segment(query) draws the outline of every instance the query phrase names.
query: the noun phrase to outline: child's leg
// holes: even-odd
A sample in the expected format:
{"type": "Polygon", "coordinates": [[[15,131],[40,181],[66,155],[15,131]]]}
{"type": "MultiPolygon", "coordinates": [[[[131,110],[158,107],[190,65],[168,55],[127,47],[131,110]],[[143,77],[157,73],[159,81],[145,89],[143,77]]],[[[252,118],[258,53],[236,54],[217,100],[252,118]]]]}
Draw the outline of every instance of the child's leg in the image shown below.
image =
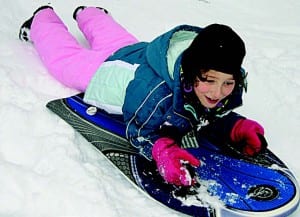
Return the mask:
{"type": "Polygon", "coordinates": [[[104,12],[104,11],[94,7],[88,7],[77,14],[76,20],[80,29],[83,33],[88,41],[92,49],[101,51],[101,55],[108,57],[114,52],[120,48],[138,42],[136,38],[128,32],[109,15],[104,12]]]}
{"type": "Polygon", "coordinates": [[[41,58],[41,59],[49,71],[57,80],[70,87],[83,91],[85,90],[91,78],[103,60],[99,56],[98,52],[93,51],[83,48],[69,32],[67,28],[53,10],[48,8],[40,11],[35,14],[31,27],[30,36],[37,51],[41,58]]]}

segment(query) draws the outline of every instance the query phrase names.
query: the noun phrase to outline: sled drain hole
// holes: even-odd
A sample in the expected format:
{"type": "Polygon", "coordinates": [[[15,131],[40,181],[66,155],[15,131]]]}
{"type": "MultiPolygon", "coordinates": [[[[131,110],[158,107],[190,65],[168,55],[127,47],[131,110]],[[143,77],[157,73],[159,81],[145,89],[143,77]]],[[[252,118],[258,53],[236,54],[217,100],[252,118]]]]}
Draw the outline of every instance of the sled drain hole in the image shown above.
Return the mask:
{"type": "Polygon", "coordinates": [[[259,201],[269,201],[274,199],[278,197],[279,195],[279,193],[277,189],[273,186],[269,185],[258,185],[251,187],[248,191],[248,196],[252,199],[259,201]]]}
{"type": "Polygon", "coordinates": [[[97,112],[97,107],[93,106],[91,106],[86,109],[86,113],[91,116],[95,115],[97,112]]]}

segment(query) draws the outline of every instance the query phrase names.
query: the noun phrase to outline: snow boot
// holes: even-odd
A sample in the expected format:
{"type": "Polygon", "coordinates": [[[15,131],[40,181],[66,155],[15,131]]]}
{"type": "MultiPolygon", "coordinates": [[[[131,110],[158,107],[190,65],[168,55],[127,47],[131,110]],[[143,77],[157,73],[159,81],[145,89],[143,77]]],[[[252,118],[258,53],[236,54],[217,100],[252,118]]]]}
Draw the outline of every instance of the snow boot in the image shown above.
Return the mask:
{"type": "MultiPolygon", "coordinates": [[[[73,19],[76,20],[77,15],[88,6],[79,6],[74,10],[73,15],[73,19]]],[[[104,11],[106,14],[110,14],[109,13],[105,8],[99,7],[95,7],[97,8],[104,11]]]]}
{"type": "Polygon", "coordinates": [[[31,42],[30,35],[30,30],[33,19],[36,13],[41,10],[48,8],[53,9],[51,6],[45,5],[40,7],[34,12],[32,17],[31,17],[22,24],[20,28],[19,35],[19,39],[22,41],[27,42],[31,42]]]}

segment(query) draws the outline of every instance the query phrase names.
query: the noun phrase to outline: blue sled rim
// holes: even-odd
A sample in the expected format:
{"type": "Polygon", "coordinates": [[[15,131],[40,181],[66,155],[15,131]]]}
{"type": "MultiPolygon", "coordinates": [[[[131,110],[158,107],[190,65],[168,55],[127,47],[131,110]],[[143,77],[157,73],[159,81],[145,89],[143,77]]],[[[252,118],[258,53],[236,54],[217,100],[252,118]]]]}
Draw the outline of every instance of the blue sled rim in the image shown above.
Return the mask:
{"type": "MultiPolygon", "coordinates": [[[[114,137],[110,142],[114,147],[109,146],[97,147],[104,154],[116,149],[119,151],[126,152],[135,159],[139,159],[139,157],[135,157],[136,153],[135,150],[129,147],[121,148],[125,143],[125,127],[121,117],[117,115],[111,115],[106,113],[87,104],[82,101],[82,95],[76,95],[68,98],[51,101],[47,105],[48,108],[62,118],[84,136],[83,134],[81,122],[86,122],[105,130],[114,137]],[[117,143],[116,138],[123,140],[121,145],[117,147],[115,144],[117,143]],[[78,120],[68,119],[73,115],[78,116],[78,120]],[[73,124],[77,121],[80,121],[80,128],[76,128],[77,123],[73,124]]],[[[294,190],[291,194],[290,199],[286,200],[286,202],[278,206],[274,209],[258,209],[254,211],[253,210],[241,209],[228,205],[212,206],[208,208],[214,210],[206,213],[203,210],[203,215],[195,213],[183,212],[183,213],[194,216],[209,217],[251,217],[255,216],[260,217],[279,217],[288,216],[294,212],[298,207],[300,198],[299,191],[299,187],[297,181],[290,170],[278,159],[274,160],[279,162],[280,167],[276,169],[278,173],[282,174],[288,181],[292,185],[294,190]]],[[[157,199],[151,190],[145,189],[144,183],[141,183],[140,187],[148,193],[152,197],[166,205],[166,203],[157,199]]],[[[142,176],[142,170],[131,165],[134,171],[131,171],[131,175],[142,176]],[[136,170],[141,170],[140,172],[136,172],[136,170]]],[[[167,206],[180,212],[183,206],[174,207],[167,205],[167,206]]],[[[134,182],[139,185],[137,181],[129,177],[134,182]]],[[[121,169],[121,171],[128,177],[129,173],[125,174],[121,169]]],[[[107,138],[110,140],[111,136],[107,138]]],[[[90,142],[94,145],[91,141],[87,138],[90,142]]],[[[106,139],[104,143],[107,143],[106,139]]]]}

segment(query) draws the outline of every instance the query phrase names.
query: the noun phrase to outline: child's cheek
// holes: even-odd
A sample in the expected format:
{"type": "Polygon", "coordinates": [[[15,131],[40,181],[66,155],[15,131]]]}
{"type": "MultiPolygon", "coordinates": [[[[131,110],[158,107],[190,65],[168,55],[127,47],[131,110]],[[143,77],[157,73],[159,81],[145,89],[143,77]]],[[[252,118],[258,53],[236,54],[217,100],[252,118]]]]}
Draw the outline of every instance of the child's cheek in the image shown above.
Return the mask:
{"type": "Polygon", "coordinates": [[[194,88],[199,92],[200,92],[204,93],[209,91],[209,85],[204,83],[199,83],[201,82],[197,83],[194,85],[194,88]]]}

